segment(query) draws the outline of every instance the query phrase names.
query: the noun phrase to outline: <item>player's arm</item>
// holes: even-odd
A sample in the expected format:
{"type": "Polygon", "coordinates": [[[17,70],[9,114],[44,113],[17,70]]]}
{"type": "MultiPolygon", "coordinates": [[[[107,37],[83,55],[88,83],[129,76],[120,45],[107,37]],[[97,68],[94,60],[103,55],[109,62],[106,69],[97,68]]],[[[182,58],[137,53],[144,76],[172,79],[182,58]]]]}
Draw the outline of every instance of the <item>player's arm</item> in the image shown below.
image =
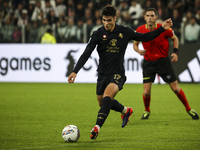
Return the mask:
{"type": "Polygon", "coordinates": [[[170,60],[173,62],[177,62],[178,60],[178,50],[179,42],[177,37],[174,33],[171,39],[170,37],[171,41],[172,39],[174,50],[173,48],[173,53],[171,55],[172,59],[170,60]]]}
{"type": "Polygon", "coordinates": [[[76,73],[72,72],[69,76],[68,79],[68,83],[74,83],[76,77],[76,73]]]}
{"type": "Polygon", "coordinates": [[[138,41],[134,41],[133,44],[133,49],[142,56],[143,55],[145,54],[146,50],[140,50],[139,47],[139,42],[138,41]]]}
{"type": "Polygon", "coordinates": [[[84,65],[86,63],[92,52],[92,49],[88,49],[88,46],[80,57],[72,73],[69,75],[68,80],[69,83],[74,83],[76,76],[79,71],[84,65]]]}
{"type": "Polygon", "coordinates": [[[165,20],[162,25],[162,27],[166,30],[170,28],[172,25],[173,27],[173,23],[170,17],[169,19],[165,20]]]}
{"type": "Polygon", "coordinates": [[[94,38],[91,38],[87,46],[86,47],[85,51],[83,53],[80,57],[74,69],[73,68],[73,72],[69,75],[68,80],[69,83],[74,83],[76,76],[79,71],[84,65],[87,61],[93,51],[96,46],[96,40],[95,42],[94,38]]]}
{"type": "Polygon", "coordinates": [[[152,40],[158,36],[163,32],[171,27],[173,24],[171,19],[166,19],[168,20],[165,20],[161,27],[160,27],[157,29],[153,31],[143,34],[144,33],[139,33],[135,32],[133,39],[137,41],[140,41],[147,42],[151,40],[152,40]]]}

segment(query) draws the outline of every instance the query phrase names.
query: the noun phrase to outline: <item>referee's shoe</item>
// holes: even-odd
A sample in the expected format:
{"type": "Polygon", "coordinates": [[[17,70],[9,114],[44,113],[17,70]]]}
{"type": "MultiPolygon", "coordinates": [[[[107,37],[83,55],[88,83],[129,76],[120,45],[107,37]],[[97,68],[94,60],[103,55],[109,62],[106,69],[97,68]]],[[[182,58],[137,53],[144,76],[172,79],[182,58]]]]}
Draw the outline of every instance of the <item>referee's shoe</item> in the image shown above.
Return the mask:
{"type": "Polygon", "coordinates": [[[145,111],[142,116],[141,119],[148,119],[149,115],[150,117],[150,112],[146,111],[145,111]]]}
{"type": "Polygon", "coordinates": [[[191,109],[187,112],[190,116],[191,116],[193,120],[198,120],[199,118],[199,116],[195,110],[191,109]]]}

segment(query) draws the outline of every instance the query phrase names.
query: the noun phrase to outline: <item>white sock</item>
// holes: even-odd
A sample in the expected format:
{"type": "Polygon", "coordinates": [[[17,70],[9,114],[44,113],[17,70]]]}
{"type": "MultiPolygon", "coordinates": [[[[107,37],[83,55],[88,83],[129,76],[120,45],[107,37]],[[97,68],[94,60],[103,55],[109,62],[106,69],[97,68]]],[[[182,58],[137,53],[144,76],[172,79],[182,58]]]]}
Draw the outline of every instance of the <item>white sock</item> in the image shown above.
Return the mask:
{"type": "Polygon", "coordinates": [[[98,133],[100,130],[100,126],[99,125],[95,125],[98,129],[98,133]]]}
{"type": "Polygon", "coordinates": [[[127,111],[127,107],[124,107],[124,108],[121,113],[123,116],[127,111]]]}

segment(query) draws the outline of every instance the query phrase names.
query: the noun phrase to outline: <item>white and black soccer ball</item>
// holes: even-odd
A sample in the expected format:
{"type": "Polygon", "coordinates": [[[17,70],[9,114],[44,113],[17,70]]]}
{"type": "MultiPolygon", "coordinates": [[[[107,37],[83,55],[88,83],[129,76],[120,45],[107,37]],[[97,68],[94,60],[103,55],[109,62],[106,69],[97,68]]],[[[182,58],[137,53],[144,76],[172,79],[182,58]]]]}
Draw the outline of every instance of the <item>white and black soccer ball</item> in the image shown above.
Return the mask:
{"type": "Polygon", "coordinates": [[[80,131],[77,126],[73,125],[69,125],[67,126],[63,129],[62,134],[63,139],[67,142],[75,142],[79,139],[80,135],[80,131]]]}

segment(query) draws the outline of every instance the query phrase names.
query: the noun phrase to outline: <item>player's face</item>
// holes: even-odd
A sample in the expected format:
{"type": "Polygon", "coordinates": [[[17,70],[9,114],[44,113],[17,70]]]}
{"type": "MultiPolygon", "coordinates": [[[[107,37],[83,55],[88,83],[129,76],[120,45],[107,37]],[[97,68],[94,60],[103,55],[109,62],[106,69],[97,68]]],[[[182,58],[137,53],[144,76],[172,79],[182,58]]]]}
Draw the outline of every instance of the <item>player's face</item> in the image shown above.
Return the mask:
{"type": "Polygon", "coordinates": [[[102,19],[102,20],[105,30],[108,31],[112,32],[115,27],[115,25],[116,17],[108,16],[104,16],[103,14],[102,19]]]}
{"type": "Polygon", "coordinates": [[[157,17],[154,11],[147,11],[144,17],[145,21],[146,21],[147,25],[154,25],[157,19],[157,17]]]}

